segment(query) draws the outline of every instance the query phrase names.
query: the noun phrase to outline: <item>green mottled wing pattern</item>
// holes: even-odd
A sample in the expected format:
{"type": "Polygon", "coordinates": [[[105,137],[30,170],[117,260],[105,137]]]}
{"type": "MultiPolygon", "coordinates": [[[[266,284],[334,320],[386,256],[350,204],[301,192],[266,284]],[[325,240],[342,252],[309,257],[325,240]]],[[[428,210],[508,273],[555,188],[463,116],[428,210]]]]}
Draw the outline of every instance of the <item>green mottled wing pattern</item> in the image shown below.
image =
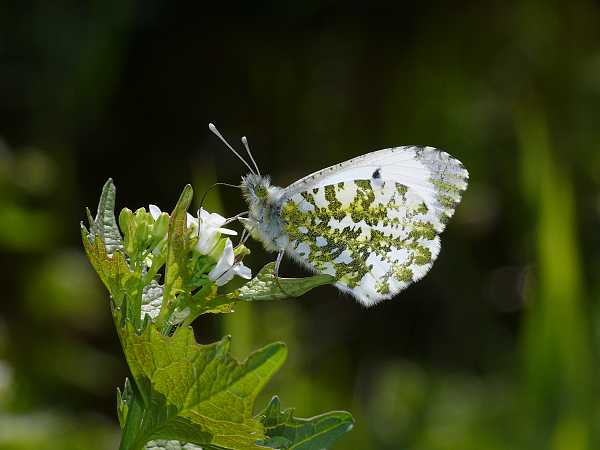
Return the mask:
{"type": "Polygon", "coordinates": [[[440,250],[440,235],[460,200],[462,191],[466,190],[468,174],[459,161],[440,151],[432,148],[405,147],[372,153],[366,163],[356,162],[326,176],[312,175],[314,182],[305,182],[303,190],[298,189],[302,181],[295,183],[296,187],[281,205],[281,219],[290,243],[285,252],[312,270],[337,277],[337,288],[351,294],[367,306],[392,296],[424,276],[432,266],[440,250]],[[402,161],[406,168],[398,163],[394,166],[394,161],[402,161]],[[403,152],[394,156],[393,150],[403,152]]]}

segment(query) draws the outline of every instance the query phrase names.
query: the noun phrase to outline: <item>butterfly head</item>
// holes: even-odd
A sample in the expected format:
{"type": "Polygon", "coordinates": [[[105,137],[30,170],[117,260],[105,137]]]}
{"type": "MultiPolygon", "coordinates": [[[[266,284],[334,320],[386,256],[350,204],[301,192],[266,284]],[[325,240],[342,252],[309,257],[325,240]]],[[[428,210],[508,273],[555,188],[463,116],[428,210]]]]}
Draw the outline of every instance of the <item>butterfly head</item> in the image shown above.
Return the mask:
{"type": "Polygon", "coordinates": [[[242,176],[241,188],[242,192],[249,205],[255,205],[267,202],[270,196],[272,196],[274,192],[274,187],[271,186],[269,177],[253,174],[249,174],[243,177],[242,176]]]}

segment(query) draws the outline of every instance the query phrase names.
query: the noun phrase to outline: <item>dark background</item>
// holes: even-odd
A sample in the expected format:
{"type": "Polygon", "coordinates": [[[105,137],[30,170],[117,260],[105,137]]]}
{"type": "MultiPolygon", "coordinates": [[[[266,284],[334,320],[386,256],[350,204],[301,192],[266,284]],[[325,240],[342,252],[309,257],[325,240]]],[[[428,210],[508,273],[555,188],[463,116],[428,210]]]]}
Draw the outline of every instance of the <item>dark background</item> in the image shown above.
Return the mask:
{"type": "MultiPolygon", "coordinates": [[[[338,408],[353,411],[358,425],[335,449],[526,449],[581,450],[598,448],[600,441],[598,382],[600,223],[600,4],[591,1],[455,2],[231,2],[225,3],[104,0],[84,2],[5,2],[0,7],[0,279],[0,449],[116,449],[115,389],[128,374],[110,318],[107,295],[83,256],[78,227],[86,206],[95,207],[103,181],[112,176],[118,188],[118,207],[136,208],[154,203],[169,211],[186,182],[195,185],[197,203],[203,191],[216,180],[237,184],[245,168],[206,128],[212,120],[235,147],[246,134],[260,167],[281,187],[315,170],[379,148],[412,144],[439,146],[461,160],[471,173],[470,187],[443,237],[442,253],[429,275],[394,299],[367,310],[332,287],[319,288],[299,300],[239,307],[234,315],[201,319],[194,328],[203,344],[232,333],[234,352],[240,357],[273,340],[289,344],[289,360],[259,401],[260,408],[274,392],[303,417],[338,408]]],[[[238,190],[212,190],[205,206],[228,217],[245,209],[238,190]]],[[[248,263],[255,271],[273,258],[254,241],[248,263]]],[[[283,274],[301,276],[304,272],[287,261],[283,274]]]]}

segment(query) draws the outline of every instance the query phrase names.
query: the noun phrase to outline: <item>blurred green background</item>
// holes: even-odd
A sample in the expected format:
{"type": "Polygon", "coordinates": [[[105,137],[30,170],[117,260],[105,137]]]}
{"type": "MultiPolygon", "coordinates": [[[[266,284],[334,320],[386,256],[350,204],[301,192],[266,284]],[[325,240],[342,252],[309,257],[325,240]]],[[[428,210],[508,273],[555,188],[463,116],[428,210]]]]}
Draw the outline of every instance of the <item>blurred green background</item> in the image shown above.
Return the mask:
{"type": "MultiPolygon", "coordinates": [[[[266,392],[280,393],[285,406],[296,406],[298,415],[308,416],[336,408],[353,411],[358,426],[336,446],[335,450],[450,450],[513,449],[587,450],[600,448],[599,348],[600,338],[600,130],[600,4],[590,1],[436,2],[233,1],[223,5],[152,0],[2,2],[0,9],[0,198],[0,449],[114,449],[118,441],[114,391],[128,373],[110,317],[107,295],[82,253],[78,225],[86,206],[95,207],[102,184],[110,175],[117,183],[119,208],[155,205],[172,208],[184,183],[192,182],[199,196],[215,180],[236,184],[245,168],[206,130],[212,120],[233,143],[246,134],[262,169],[283,186],[317,169],[380,148],[410,144],[440,146],[461,160],[471,173],[470,187],[443,237],[441,256],[427,277],[392,300],[367,310],[332,287],[317,289],[301,300],[239,307],[234,315],[200,320],[195,326],[198,339],[205,343],[230,333],[238,357],[275,339],[288,342],[290,357],[266,392]]],[[[238,191],[228,189],[208,195],[207,207],[229,216],[245,209],[238,191]]],[[[253,242],[249,265],[255,270],[273,258],[253,242]]],[[[288,261],[281,270],[289,277],[305,273],[288,261]]]]}

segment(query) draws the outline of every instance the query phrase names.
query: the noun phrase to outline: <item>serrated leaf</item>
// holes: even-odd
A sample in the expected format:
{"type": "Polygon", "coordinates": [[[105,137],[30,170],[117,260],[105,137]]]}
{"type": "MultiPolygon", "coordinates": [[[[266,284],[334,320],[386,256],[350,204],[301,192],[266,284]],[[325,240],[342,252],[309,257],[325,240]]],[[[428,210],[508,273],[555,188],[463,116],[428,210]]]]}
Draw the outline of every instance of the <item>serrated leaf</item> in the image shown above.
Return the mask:
{"type": "Polygon", "coordinates": [[[105,244],[100,235],[94,236],[92,241],[90,241],[89,234],[85,227],[81,225],[82,240],[86,254],[90,262],[109,291],[117,304],[120,304],[122,298],[126,293],[127,284],[134,274],[130,269],[121,251],[117,250],[111,255],[109,255],[105,244]]]}
{"type": "Polygon", "coordinates": [[[122,250],[123,248],[121,235],[117,225],[116,217],[114,212],[116,196],[116,189],[112,179],[109,178],[104,184],[100,198],[95,219],[90,224],[90,231],[93,236],[100,236],[106,247],[107,254],[110,256],[117,250],[122,250]]]}
{"type": "Polygon", "coordinates": [[[293,417],[293,409],[282,410],[279,398],[275,396],[263,412],[257,416],[264,425],[267,438],[259,443],[263,445],[281,450],[324,450],[328,448],[343,435],[352,429],[355,421],[349,412],[337,411],[327,413],[307,419],[293,417]]]}
{"type": "Polygon", "coordinates": [[[168,234],[166,267],[165,272],[164,297],[163,305],[160,316],[160,320],[163,321],[173,308],[174,297],[183,286],[185,281],[189,279],[190,276],[187,264],[188,250],[188,236],[186,223],[187,221],[187,212],[193,196],[193,190],[191,185],[186,185],[170,217],[168,234]]]}
{"type": "Polygon", "coordinates": [[[117,412],[120,425],[122,429],[125,425],[128,413],[129,407],[133,399],[133,391],[130,383],[128,378],[126,378],[123,390],[123,392],[117,387],[117,412]]]}
{"type": "Polygon", "coordinates": [[[115,302],[118,306],[127,292],[127,286],[133,275],[123,253],[122,239],[116,221],[114,211],[116,192],[112,179],[108,179],[103,187],[98,206],[96,217],[92,219],[90,211],[85,209],[90,223],[90,230],[88,231],[82,222],[81,227],[82,240],[86,254],[92,265],[111,294],[115,302]]]}
{"type": "Polygon", "coordinates": [[[321,274],[302,278],[279,278],[277,283],[274,271],[276,263],[272,262],[265,265],[256,276],[239,290],[239,300],[248,301],[261,301],[278,300],[293,297],[298,297],[316,287],[335,282],[335,277],[328,275],[321,274]]]}
{"type": "Polygon", "coordinates": [[[271,344],[255,352],[243,363],[238,362],[229,355],[230,338],[226,338],[214,344],[202,345],[196,343],[193,332],[190,327],[179,327],[171,337],[162,335],[151,323],[141,335],[136,334],[132,326],[127,322],[125,328],[121,329],[121,339],[128,363],[140,393],[143,412],[138,424],[131,424],[133,436],[129,435],[128,448],[139,448],[149,441],[159,439],[187,442],[202,446],[209,444],[221,448],[239,450],[257,450],[262,448],[255,442],[265,437],[262,424],[252,416],[256,396],[273,374],[284,362],[288,350],[280,343],[271,344]]]}

